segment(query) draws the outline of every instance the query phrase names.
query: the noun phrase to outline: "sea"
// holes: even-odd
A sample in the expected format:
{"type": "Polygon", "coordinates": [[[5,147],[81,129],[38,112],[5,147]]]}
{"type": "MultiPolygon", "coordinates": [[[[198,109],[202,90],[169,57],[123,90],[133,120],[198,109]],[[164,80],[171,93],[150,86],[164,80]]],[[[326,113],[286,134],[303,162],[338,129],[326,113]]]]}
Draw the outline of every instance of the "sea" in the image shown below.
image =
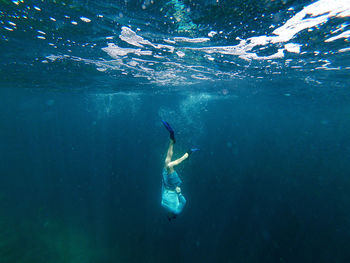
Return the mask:
{"type": "Polygon", "coordinates": [[[271,263],[350,263],[350,0],[25,0],[0,0],[0,263],[271,263]],[[161,120],[167,121],[175,131],[174,160],[182,156],[191,148],[200,148],[175,168],[182,180],[181,191],[187,202],[181,214],[171,221],[162,205],[162,173],[170,136],[161,120]]]}

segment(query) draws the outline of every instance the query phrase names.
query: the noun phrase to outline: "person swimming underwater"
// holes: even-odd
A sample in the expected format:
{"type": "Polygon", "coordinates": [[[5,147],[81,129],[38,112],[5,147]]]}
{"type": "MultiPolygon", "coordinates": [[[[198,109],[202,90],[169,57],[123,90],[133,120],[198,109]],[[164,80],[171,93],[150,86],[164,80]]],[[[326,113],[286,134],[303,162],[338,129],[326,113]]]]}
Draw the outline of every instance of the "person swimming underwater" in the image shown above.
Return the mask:
{"type": "Polygon", "coordinates": [[[188,150],[181,158],[171,161],[173,154],[173,147],[176,141],[175,138],[174,131],[171,127],[168,122],[162,120],[163,124],[168,131],[170,135],[170,141],[168,150],[162,175],[162,198],[161,205],[169,212],[168,217],[169,221],[176,218],[177,215],[181,213],[186,203],[186,198],[182,195],[180,185],[181,187],[182,181],[178,174],[174,169],[175,165],[176,166],[188,158],[194,152],[200,150],[196,148],[188,150]]]}

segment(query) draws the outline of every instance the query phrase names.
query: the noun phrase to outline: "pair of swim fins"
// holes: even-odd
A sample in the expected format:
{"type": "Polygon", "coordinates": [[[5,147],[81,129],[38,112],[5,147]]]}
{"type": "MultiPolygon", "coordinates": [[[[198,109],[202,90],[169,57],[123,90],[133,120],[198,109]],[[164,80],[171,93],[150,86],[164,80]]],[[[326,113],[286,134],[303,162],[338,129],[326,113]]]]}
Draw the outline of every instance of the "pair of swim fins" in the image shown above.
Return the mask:
{"type": "MultiPolygon", "coordinates": [[[[173,142],[174,144],[176,141],[174,135],[174,131],[171,127],[169,123],[163,120],[161,120],[163,124],[168,131],[170,135],[170,138],[173,142]]],[[[188,155],[190,155],[194,152],[199,151],[199,149],[197,148],[192,148],[187,151],[188,155]]]]}

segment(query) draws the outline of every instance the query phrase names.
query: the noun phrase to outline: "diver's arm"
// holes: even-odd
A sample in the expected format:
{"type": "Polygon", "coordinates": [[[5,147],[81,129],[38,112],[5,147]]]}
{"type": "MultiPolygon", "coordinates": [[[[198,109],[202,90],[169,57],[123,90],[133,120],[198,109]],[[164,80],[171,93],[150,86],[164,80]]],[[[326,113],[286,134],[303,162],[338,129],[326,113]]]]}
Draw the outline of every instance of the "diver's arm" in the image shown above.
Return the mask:
{"type": "Polygon", "coordinates": [[[185,153],[182,157],[173,161],[169,163],[168,163],[167,167],[169,168],[173,168],[175,166],[179,164],[185,160],[189,157],[189,154],[187,153],[185,153]]]}

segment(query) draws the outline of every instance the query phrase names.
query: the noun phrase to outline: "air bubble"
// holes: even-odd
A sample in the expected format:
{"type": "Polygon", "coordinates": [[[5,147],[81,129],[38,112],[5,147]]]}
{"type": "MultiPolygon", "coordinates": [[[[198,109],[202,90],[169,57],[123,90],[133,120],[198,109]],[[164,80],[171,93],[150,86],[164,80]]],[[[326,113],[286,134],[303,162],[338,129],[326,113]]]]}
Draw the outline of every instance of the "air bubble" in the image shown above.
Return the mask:
{"type": "Polygon", "coordinates": [[[88,18],[82,16],[82,17],[79,18],[84,22],[88,23],[92,21],[88,18]]]}

